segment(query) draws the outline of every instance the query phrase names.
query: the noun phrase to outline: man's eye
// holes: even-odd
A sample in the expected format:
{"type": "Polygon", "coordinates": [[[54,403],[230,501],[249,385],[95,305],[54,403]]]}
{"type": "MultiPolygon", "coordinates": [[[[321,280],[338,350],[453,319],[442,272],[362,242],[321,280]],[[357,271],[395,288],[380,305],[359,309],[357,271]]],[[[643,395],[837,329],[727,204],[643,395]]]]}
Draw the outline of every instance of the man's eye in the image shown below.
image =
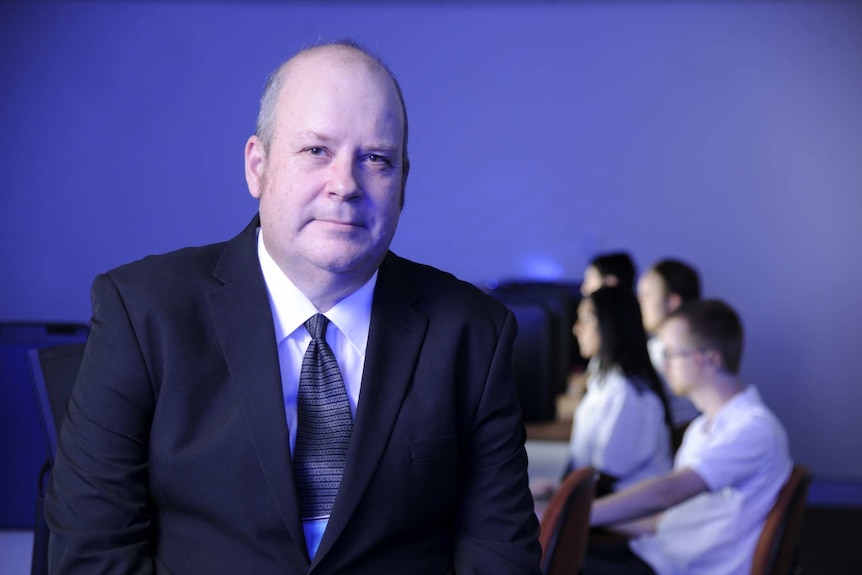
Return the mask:
{"type": "Polygon", "coordinates": [[[323,148],[319,147],[309,147],[307,151],[312,155],[316,156],[321,155],[325,152],[324,151],[323,148]]]}
{"type": "Polygon", "coordinates": [[[388,164],[389,163],[388,159],[384,156],[375,154],[370,154],[367,159],[372,163],[384,163],[388,164]]]}

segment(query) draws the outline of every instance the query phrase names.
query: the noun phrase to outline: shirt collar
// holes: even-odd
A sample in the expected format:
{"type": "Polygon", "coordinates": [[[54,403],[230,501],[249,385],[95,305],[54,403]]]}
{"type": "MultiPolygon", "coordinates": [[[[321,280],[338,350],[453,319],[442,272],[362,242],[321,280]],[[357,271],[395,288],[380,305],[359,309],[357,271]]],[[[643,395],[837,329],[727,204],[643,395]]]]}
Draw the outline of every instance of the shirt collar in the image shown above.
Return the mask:
{"type": "Polygon", "coordinates": [[[731,422],[737,419],[736,412],[740,409],[744,409],[752,405],[756,405],[761,403],[760,396],[754,385],[749,385],[734,396],[716,413],[712,427],[716,431],[721,429],[727,422],[731,422]]]}
{"type": "MultiPolygon", "coordinates": [[[[279,343],[300,328],[307,319],[318,312],[317,308],[283,272],[264,247],[262,229],[258,228],[258,256],[268,293],[274,321],[276,342],[279,343]]],[[[365,354],[370,323],[372,303],[378,273],[376,270],[371,278],[360,288],[339,302],[324,314],[338,328],[361,354],[365,354]]]]}

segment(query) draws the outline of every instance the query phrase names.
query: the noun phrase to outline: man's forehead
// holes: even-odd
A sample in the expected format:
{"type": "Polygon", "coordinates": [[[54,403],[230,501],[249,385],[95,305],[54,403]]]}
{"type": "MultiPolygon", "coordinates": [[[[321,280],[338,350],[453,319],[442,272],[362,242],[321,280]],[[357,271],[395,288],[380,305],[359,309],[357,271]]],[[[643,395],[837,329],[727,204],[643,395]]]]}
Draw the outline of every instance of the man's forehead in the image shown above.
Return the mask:
{"type": "Polygon", "coordinates": [[[639,281],[639,287],[642,289],[646,289],[650,291],[662,291],[664,286],[664,282],[660,275],[651,269],[641,277],[639,281]]]}
{"type": "Polygon", "coordinates": [[[659,328],[658,333],[659,337],[663,339],[687,339],[690,335],[690,331],[688,323],[685,319],[678,317],[673,317],[663,322],[659,328]]]}
{"type": "Polygon", "coordinates": [[[322,47],[309,54],[302,53],[286,63],[282,72],[279,100],[282,105],[295,95],[324,89],[347,93],[370,90],[378,94],[390,105],[400,110],[399,97],[395,82],[386,70],[375,60],[363,53],[348,47],[343,50],[334,49],[322,52],[330,47],[322,47]]]}
{"type": "Polygon", "coordinates": [[[353,47],[341,45],[330,45],[307,49],[294,56],[283,65],[283,79],[287,83],[293,75],[306,73],[313,74],[322,67],[345,66],[354,66],[358,65],[370,70],[376,71],[388,76],[384,68],[372,57],[353,47]]]}

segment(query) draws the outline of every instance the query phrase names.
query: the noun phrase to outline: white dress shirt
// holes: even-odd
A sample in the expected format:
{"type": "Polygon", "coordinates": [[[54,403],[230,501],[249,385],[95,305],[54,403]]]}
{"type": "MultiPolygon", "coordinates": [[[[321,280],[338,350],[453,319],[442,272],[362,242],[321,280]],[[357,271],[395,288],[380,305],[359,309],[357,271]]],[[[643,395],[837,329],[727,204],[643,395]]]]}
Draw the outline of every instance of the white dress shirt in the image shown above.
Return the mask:
{"type": "MultiPolygon", "coordinates": [[[[302,359],[312,338],[304,326],[305,321],[319,312],[312,302],[299,290],[281,270],[266,250],[263,241],[263,231],[258,232],[258,255],[268,293],[274,323],[280,367],[283,397],[291,454],[295,445],[297,422],[297,398],[302,359]]],[[[358,290],[339,302],[324,314],[330,321],[325,337],[337,360],[345,386],[353,417],[359,401],[373,297],[377,276],[376,271],[371,279],[358,290]]],[[[313,557],[329,519],[303,522],[310,556],[313,557]]]]}

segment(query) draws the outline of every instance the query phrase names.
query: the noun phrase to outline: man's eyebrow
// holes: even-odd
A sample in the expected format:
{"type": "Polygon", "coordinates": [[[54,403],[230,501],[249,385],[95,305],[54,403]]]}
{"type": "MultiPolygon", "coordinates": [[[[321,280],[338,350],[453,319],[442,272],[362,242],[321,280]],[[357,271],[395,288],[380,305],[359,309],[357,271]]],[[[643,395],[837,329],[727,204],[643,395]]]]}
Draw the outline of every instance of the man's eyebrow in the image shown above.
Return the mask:
{"type": "Polygon", "coordinates": [[[297,137],[303,140],[310,141],[316,141],[327,142],[331,140],[331,138],[321,133],[311,130],[306,130],[304,131],[297,132],[297,137]]]}
{"type": "MultiPolygon", "coordinates": [[[[380,141],[361,148],[370,151],[374,151],[391,154],[399,152],[403,146],[396,144],[380,141]]],[[[333,138],[322,133],[311,130],[304,130],[296,133],[297,137],[304,141],[315,141],[323,143],[333,142],[333,138]]]]}
{"type": "Polygon", "coordinates": [[[395,144],[383,143],[377,143],[371,145],[367,147],[367,150],[374,152],[380,152],[386,154],[393,155],[401,150],[401,146],[395,144]]]}

